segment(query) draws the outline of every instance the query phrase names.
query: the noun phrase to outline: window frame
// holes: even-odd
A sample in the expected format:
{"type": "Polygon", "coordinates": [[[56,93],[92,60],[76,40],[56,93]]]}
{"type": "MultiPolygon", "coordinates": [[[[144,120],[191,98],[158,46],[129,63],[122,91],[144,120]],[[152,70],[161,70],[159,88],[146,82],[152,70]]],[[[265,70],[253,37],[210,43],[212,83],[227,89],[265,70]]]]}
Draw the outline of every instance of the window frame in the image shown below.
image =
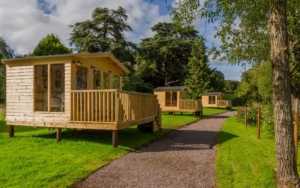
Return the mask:
{"type": "Polygon", "coordinates": [[[208,96],[208,104],[212,105],[216,104],[216,96],[208,96]],[[211,103],[211,99],[213,102],[214,103],[211,103]]]}
{"type": "Polygon", "coordinates": [[[178,97],[178,93],[175,91],[166,91],[165,94],[165,106],[168,107],[177,107],[178,99],[179,101],[178,97]],[[169,102],[169,103],[167,102],[168,100],[169,102]],[[169,101],[168,99],[169,97],[169,101]]]}
{"type": "MultiPolygon", "coordinates": [[[[33,112],[40,113],[65,113],[65,108],[64,106],[63,111],[51,111],[51,65],[63,65],[64,67],[64,72],[63,70],[64,78],[64,95],[66,94],[65,91],[65,85],[66,87],[65,78],[65,63],[61,63],[62,62],[58,63],[41,64],[37,64],[33,65],[33,95],[32,93],[33,99],[33,112]],[[36,94],[36,74],[35,70],[37,66],[44,66],[46,65],[47,67],[47,110],[43,111],[44,110],[36,110],[36,104],[35,100],[36,94]]],[[[63,100],[64,104],[65,105],[66,105],[65,100],[65,95],[63,100]]]]}

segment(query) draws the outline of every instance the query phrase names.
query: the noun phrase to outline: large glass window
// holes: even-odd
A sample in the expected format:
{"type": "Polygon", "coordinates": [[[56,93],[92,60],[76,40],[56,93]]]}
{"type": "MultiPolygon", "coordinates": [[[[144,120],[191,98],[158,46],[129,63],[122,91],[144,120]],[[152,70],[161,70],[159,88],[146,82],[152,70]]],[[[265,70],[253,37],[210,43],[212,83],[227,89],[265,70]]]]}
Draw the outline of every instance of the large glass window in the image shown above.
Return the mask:
{"type": "Polygon", "coordinates": [[[120,77],[116,75],[113,75],[112,78],[112,88],[115,89],[120,89],[120,77]]]}
{"type": "Polygon", "coordinates": [[[64,112],[64,107],[65,81],[65,77],[64,64],[53,64],[51,65],[35,65],[34,68],[34,110],[37,111],[64,112]]]}
{"type": "Polygon", "coordinates": [[[110,89],[110,73],[104,72],[103,73],[103,85],[104,89],[110,89]]]}
{"type": "Polygon", "coordinates": [[[87,85],[88,69],[86,67],[82,67],[78,66],[77,68],[76,75],[76,89],[79,90],[87,89],[87,85]]]}
{"type": "Polygon", "coordinates": [[[48,111],[48,65],[38,65],[34,66],[34,110],[37,111],[48,111]]]}
{"type": "Polygon", "coordinates": [[[65,77],[64,64],[55,64],[51,65],[51,104],[51,110],[49,111],[56,112],[60,112],[64,111],[64,104],[65,86],[65,77]]]}
{"type": "Polygon", "coordinates": [[[166,92],[165,105],[168,106],[177,106],[177,92],[166,92]]]}
{"type": "Polygon", "coordinates": [[[209,96],[209,104],[215,104],[216,102],[216,97],[214,96],[209,96]]]}
{"type": "Polygon", "coordinates": [[[101,71],[97,70],[94,70],[94,89],[101,89],[102,85],[101,80],[101,71]]]}

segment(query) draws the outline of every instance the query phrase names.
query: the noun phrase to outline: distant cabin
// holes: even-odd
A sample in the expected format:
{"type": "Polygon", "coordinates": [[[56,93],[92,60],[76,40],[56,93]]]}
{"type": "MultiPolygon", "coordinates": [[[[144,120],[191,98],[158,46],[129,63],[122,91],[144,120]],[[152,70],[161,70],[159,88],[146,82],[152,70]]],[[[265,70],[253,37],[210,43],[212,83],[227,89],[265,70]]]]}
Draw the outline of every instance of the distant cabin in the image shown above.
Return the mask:
{"type": "Polygon", "coordinates": [[[209,107],[226,108],[231,107],[231,101],[229,100],[225,100],[224,97],[224,93],[220,92],[210,92],[202,96],[202,103],[203,107],[209,107]]]}
{"type": "Polygon", "coordinates": [[[159,114],[159,106],[155,96],[151,94],[122,91],[123,78],[128,72],[127,68],[112,55],[108,53],[81,53],[77,54],[33,57],[2,60],[6,67],[6,120],[8,125],[10,125],[10,136],[13,136],[13,126],[25,126],[57,128],[59,134],[62,128],[82,129],[113,130],[113,141],[116,141],[117,131],[131,125],[140,124],[153,123],[153,129],[158,130],[160,125],[159,114]]]}
{"type": "Polygon", "coordinates": [[[159,87],[154,90],[154,93],[157,97],[157,99],[161,108],[161,111],[166,112],[189,112],[197,114],[201,114],[202,112],[202,108],[201,99],[197,100],[189,99],[187,96],[186,90],[184,86],[172,86],[168,87],[159,87]]]}

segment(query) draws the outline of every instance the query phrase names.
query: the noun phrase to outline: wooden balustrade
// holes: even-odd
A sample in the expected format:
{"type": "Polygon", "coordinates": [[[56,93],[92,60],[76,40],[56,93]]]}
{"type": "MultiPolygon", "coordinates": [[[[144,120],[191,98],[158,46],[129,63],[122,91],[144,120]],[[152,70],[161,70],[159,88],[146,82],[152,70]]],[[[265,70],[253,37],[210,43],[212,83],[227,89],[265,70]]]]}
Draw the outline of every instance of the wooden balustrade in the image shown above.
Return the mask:
{"type": "Polygon", "coordinates": [[[123,121],[132,121],[141,120],[145,118],[148,118],[153,117],[157,115],[158,105],[158,103],[155,96],[151,94],[140,93],[134,92],[129,92],[121,91],[120,94],[120,120],[123,121]]]}
{"type": "Polygon", "coordinates": [[[114,90],[72,90],[71,93],[71,122],[80,122],[121,123],[139,121],[149,118],[153,118],[157,116],[159,107],[155,96],[151,94],[147,94],[135,92],[129,92],[114,90]]]}
{"type": "Polygon", "coordinates": [[[201,102],[199,100],[185,99],[180,99],[179,103],[179,107],[180,109],[195,110],[200,110],[201,108],[201,102]]]}
{"type": "Polygon", "coordinates": [[[226,100],[218,100],[218,104],[216,105],[224,107],[231,106],[230,101],[226,100]]]}

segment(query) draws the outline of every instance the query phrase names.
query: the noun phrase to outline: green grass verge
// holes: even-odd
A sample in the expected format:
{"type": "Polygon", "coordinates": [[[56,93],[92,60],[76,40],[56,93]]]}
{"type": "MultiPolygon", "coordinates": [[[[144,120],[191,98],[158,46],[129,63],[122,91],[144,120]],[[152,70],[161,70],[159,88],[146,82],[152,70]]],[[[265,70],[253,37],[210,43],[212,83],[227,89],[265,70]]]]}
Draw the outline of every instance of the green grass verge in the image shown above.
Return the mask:
{"type": "Polygon", "coordinates": [[[127,153],[131,150],[149,142],[159,137],[163,134],[182,125],[196,120],[196,118],[190,115],[178,116],[172,116],[164,115],[162,119],[164,127],[163,132],[154,134],[140,132],[134,127],[120,131],[120,138],[121,145],[117,148],[111,147],[111,136],[110,132],[82,132],[78,133],[68,130],[63,131],[62,142],[58,144],[55,141],[55,136],[54,132],[47,129],[36,129],[20,127],[16,127],[16,136],[12,139],[8,139],[4,125],[0,126],[0,187],[66,187],[86,176],[100,167],[106,164],[110,161],[119,157],[127,153]]]}
{"type": "MultiPolygon", "coordinates": [[[[24,127],[16,127],[15,134],[17,135],[12,139],[8,139],[6,128],[4,125],[3,117],[0,113],[0,187],[10,188],[36,187],[54,187],[58,188],[63,187],[67,187],[73,183],[85,177],[102,166],[115,159],[126,154],[131,150],[135,149],[154,140],[170,131],[189,123],[196,121],[198,119],[190,114],[178,115],[163,115],[162,120],[163,128],[162,132],[153,134],[139,132],[135,126],[121,131],[119,137],[121,145],[117,148],[111,147],[111,132],[81,131],[64,130],[61,142],[57,144],[55,140],[55,134],[54,130],[42,129],[36,129],[24,127]]],[[[212,115],[220,113],[220,109],[204,109],[204,115],[212,115]]]]}
{"type": "Polygon", "coordinates": [[[246,128],[243,124],[236,121],[236,118],[233,117],[226,120],[223,129],[219,135],[219,143],[217,153],[216,171],[217,177],[217,187],[224,188],[232,188],[249,187],[254,188],[271,187],[275,187],[275,155],[274,138],[266,131],[262,131],[262,135],[260,140],[256,138],[256,130],[254,126],[246,128]]]}
{"type": "Polygon", "coordinates": [[[203,108],[203,116],[210,116],[226,112],[227,111],[229,110],[222,108],[203,108]]]}

